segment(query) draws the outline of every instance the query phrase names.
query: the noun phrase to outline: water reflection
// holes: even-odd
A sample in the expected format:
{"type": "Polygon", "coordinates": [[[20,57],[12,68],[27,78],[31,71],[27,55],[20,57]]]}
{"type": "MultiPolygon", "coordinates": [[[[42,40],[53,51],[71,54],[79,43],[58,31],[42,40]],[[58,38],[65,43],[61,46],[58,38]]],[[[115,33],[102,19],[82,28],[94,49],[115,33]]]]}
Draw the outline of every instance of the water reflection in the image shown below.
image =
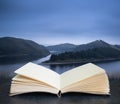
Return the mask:
{"type": "MultiPolygon", "coordinates": [[[[108,62],[94,63],[95,64],[102,68],[106,70],[106,72],[110,75],[120,75],[120,61],[111,61],[113,62],[108,62]]],[[[80,64],[78,63],[76,64],[66,64],[60,65],[62,64],[52,65],[43,65],[46,67],[50,69],[55,71],[56,72],[60,74],[64,72],[79,66],[84,64],[80,64]]]]}
{"type": "Polygon", "coordinates": [[[71,69],[76,67],[80,65],[76,65],[74,64],[72,65],[52,65],[48,66],[51,67],[49,68],[60,74],[71,69]]]}
{"type": "MultiPolygon", "coordinates": [[[[112,74],[119,74],[120,76],[120,61],[114,61],[112,62],[108,62],[98,63],[94,63],[97,65],[101,67],[107,71],[107,73],[111,75],[112,74]]],[[[42,65],[50,69],[55,71],[56,72],[60,74],[66,71],[81,65],[83,64],[65,64],[61,65],[63,64],[57,65],[51,65],[39,64],[42,65]]],[[[22,66],[26,64],[27,63],[18,63],[14,64],[9,64],[5,65],[7,64],[0,65],[0,73],[5,73],[5,74],[13,76],[14,75],[14,71],[22,66]]]]}

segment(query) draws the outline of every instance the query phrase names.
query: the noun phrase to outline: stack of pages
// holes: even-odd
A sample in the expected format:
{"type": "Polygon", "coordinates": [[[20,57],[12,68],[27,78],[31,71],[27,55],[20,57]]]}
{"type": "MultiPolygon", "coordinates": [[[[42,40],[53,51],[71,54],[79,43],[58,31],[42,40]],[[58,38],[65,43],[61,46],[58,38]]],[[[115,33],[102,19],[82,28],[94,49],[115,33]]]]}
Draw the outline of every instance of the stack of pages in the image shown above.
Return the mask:
{"type": "Polygon", "coordinates": [[[105,71],[101,68],[91,63],[90,63],[77,67],[65,72],[62,74],[61,75],[45,67],[29,62],[30,63],[28,63],[22,67],[16,70],[15,73],[17,74],[12,80],[10,92],[10,96],[26,93],[35,92],[47,92],[51,93],[56,94],[59,96],[64,93],[71,92],[76,92],[94,94],[109,95],[109,82],[108,77],[105,71]]]}

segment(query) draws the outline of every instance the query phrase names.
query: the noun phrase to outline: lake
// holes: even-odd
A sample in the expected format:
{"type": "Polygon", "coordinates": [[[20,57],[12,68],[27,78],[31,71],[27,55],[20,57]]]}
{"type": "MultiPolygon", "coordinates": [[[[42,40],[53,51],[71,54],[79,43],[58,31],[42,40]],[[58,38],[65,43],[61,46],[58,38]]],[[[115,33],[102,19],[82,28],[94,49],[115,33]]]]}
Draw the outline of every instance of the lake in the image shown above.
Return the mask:
{"type": "MultiPolygon", "coordinates": [[[[106,70],[106,72],[110,75],[118,75],[119,77],[120,73],[120,61],[109,61],[111,62],[106,62],[94,63],[97,65],[102,68],[106,70]]],[[[35,63],[46,67],[60,74],[66,71],[81,65],[83,64],[77,64],[79,63],[75,64],[64,64],[52,65],[44,64],[40,64],[36,61],[32,61],[35,63]]],[[[23,63],[10,64],[6,64],[0,65],[0,75],[3,74],[7,74],[5,75],[11,76],[15,75],[14,72],[15,70],[26,64],[25,62],[23,63]]],[[[40,60],[39,61],[40,63],[40,60]]]]}
{"type": "MultiPolygon", "coordinates": [[[[0,103],[3,104],[89,104],[119,104],[120,100],[119,98],[120,94],[120,74],[120,61],[110,61],[112,62],[108,62],[94,63],[97,65],[103,68],[104,68],[111,78],[110,79],[111,96],[99,96],[86,94],[74,93],[70,93],[62,95],[62,96],[63,97],[59,98],[55,95],[44,93],[33,93],[20,95],[12,97],[9,97],[9,91],[11,79],[15,74],[14,75],[14,71],[22,66],[27,63],[6,64],[4,64],[0,65],[0,103]]],[[[64,72],[80,65],[82,64],[75,64],[57,65],[50,65],[40,64],[55,71],[60,74],[64,72]]]]}

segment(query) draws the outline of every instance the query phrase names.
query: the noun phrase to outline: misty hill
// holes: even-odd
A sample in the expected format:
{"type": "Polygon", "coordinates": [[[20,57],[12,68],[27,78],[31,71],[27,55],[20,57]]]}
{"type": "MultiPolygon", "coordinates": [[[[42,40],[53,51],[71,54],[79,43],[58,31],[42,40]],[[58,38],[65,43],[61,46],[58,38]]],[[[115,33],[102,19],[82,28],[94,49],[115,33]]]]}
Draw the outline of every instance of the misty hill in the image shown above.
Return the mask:
{"type": "Polygon", "coordinates": [[[120,45],[113,45],[117,48],[120,49],[120,45]]]}
{"type": "Polygon", "coordinates": [[[101,40],[98,40],[85,44],[74,47],[76,48],[72,50],[75,52],[77,51],[81,51],[91,49],[97,48],[106,47],[117,49],[119,48],[115,46],[107,43],[101,40]]]}
{"type": "Polygon", "coordinates": [[[101,40],[97,40],[86,44],[78,45],[74,46],[70,51],[67,51],[63,53],[59,54],[53,54],[49,62],[77,62],[75,61],[80,62],[91,62],[98,61],[109,60],[113,60],[120,59],[120,49],[119,45],[112,45],[105,42],[101,40]]]}
{"type": "Polygon", "coordinates": [[[30,40],[20,39],[21,38],[6,37],[2,37],[4,38],[0,38],[0,61],[3,60],[1,61],[6,61],[10,59],[16,60],[19,59],[26,60],[24,59],[29,60],[30,60],[38,58],[41,58],[46,56],[50,54],[48,50],[42,45],[40,45],[30,40]]]}
{"type": "Polygon", "coordinates": [[[64,44],[55,45],[51,46],[48,46],[47,48],[50,52],[54,54],[55,53],[62,53],[72,51],[76,46],[76,45],[68,43],[64,43],[64,44]]]}
{"type": "Polygon", "coordinates": [[[46,48],[53,54],[58,54],[66,52],[79,52],[85,50],[97,48],[106,47],[114,48],[115,49],[120,50],[120,46],[118,45],[112,45],[101,40],[97,40],[86,44],[78,45],[71,44],[69,43],[61,44],[57,45],[49,46],[46,48]]]}

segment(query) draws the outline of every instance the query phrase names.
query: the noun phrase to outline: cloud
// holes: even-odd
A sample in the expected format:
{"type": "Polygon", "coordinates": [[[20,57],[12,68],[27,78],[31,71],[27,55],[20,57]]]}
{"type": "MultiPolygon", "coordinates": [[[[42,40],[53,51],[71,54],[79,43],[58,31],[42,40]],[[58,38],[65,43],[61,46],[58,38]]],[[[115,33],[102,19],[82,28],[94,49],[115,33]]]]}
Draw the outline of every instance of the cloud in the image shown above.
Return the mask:
{"type": "Polygon", "coordinates": [[[57,42],[58,41],[51,41],[49,37],[50,37],[54,40],[60,39],[61,43],[63,39],[65,42],[68,38],[70,42],[74,42],[72,40],[73,38],[75,42],[80,41],[77,39],[81,39],[85,41],[100,39],[104,37],[105,40],[110,41],[118,42],[118,38],[120,38],[120,7],[119,9],[120,1],[118,0],[67,0],[17,0],[19,1],[13,0],[0,0],[0,36],[11,36],[20,37],[37,40],[38,42],[37,38],[43,38],[43,42],[47,37],[50,44],[57,42]],[[65,41],[64,39],[63,37],[65,37],[65,41]]]}

